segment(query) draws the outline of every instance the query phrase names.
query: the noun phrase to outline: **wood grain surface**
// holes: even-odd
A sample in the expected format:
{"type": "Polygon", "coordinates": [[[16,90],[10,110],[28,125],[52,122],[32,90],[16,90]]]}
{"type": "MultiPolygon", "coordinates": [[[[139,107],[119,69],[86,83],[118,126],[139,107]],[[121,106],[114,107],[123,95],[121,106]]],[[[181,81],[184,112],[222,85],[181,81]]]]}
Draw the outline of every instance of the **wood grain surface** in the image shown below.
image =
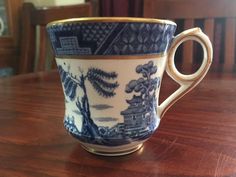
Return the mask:
{"type": "MultiPolygon", "coordinates": [[[[206,79],[193,91],[177,103],[168,111],[154,135],[146,142],[141,150],[130,155],[118,157],[104,157],[91,154],[82,149],[76,140],[69,136],[63,127],[64,101],[62,90],[57,72],[53,71],[48,73],[28,74],[0,80],[0,177],[75,177],[79,176],[86,177],[176,177],[236,177],[236,77],[228,75],[208,75],[206,79]]],[[[162,88],[162,101],[177,86],[165,77],[162,88]]]]}

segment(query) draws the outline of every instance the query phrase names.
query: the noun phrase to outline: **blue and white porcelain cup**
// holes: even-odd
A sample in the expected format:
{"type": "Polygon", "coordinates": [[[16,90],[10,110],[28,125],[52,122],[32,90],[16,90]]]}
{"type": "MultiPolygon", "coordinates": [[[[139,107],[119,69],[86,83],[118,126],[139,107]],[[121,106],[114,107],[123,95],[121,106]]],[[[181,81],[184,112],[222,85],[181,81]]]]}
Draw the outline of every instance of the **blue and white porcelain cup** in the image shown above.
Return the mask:
{"type": "Polygon", "coordinates": [[[75,19],[69,19],[52,22],[47,25],[47,29],[54,51],[64,93],[65,99],[65,110],[64,125],[66,129],[73,137],[77,138],[83,147],[90,152],[101,155],[114,156],[128,154],[139,149],[142,145],[156,130],[164,114],[169,107],[185,94],[192,89],[203,79],[209,68],[212,61],[212,45],[207,36],[198,28],[187,30],[174,37],[174,34],[177,26],[174,22],[166,20],[138,18],[79,18],[75,19]],[[184,75],[177,70],[174,63],[174,56],[178,46],[187,40],[194,40],[200,43],[204,52],[203,63],[196,73],[189,75],[184,75]],[[179,89],[175,92],[160,105],[158,101],[162,78],[164,71],[180,85],[179,89]]]}

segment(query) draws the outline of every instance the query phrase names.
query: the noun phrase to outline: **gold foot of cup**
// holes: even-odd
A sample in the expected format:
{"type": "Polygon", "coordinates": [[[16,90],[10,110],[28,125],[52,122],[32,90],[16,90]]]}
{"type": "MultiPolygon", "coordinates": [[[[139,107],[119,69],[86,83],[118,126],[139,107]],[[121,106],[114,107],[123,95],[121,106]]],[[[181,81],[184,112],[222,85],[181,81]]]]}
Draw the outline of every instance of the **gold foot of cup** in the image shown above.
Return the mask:
{"type": "Polygon", "coordinates": [[[98,150],[95,149],[87,146],[85,145],[81,145],[83,149],[84,149],[89,152],[97,155],[106,156],[120,156],[129,154],[134,152],[140,149],[143,145],[144,144],[140,144],[136,146],[125,150],[110,151],[110,152],[98,150]]]}

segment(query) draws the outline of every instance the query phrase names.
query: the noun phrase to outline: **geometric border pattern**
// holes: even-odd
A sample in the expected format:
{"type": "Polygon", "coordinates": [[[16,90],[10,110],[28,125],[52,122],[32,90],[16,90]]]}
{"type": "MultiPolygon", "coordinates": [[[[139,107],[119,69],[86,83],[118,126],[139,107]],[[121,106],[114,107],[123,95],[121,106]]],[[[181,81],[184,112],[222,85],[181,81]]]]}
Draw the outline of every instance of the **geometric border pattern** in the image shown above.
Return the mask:
{"type": "Polygon", "coordinates": [[[154,23],[132,22],[87,22],[75,23],[71,22],[73,23],[68,23],[49,26],[47,29],[54,51],[55,55],[58,57],[68,55],[133,55],[152,54],[156,54],[163,53],[167,51],[170,45],[174,35],[177,26],[170,24],[154,23]]]}

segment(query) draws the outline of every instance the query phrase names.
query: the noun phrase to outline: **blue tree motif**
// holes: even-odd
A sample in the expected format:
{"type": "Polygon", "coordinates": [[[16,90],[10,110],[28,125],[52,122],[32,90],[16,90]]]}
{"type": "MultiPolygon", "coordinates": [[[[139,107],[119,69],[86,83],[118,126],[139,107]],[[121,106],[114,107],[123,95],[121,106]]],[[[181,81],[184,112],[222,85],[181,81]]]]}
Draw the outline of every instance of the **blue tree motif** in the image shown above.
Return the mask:
{"type": "Polygon", "coordinates": [[[126,87],[125,91],[128,93],[134,92],[139,93],[142,95],[143,99],[145,99],[153,97],[155,93],[154,91],[159,87],[159,81],[160,83],[159,77],[152,78],[151,76],[157,72],[157,66],[154,66],[153,61],[149,61],[148,63],[143,65],[139,65],[136,67],[136,71],[137,73],[142,74],[143,77],[142,77],[137,80],[131,80],[126,86],[126,87]]]}
{"type": "Polygon", "coordinates": [[[78,84],[77,78],[72,76],[73,75],[63,69],[59,64],[58,69],[60,76],[65,92],[66,96],[68,96],[71,101],[73,101],[75,99],[76,95],[76,91],[78,84]]]}
{"type": "Polygon", "coordinates": [[[87,76],[88,80],[92,85],[99,95],[100,95],[107,98],[109,97],[113,97],[115,94],[115,89],[120,85],[116,82],[109,82],[109,80],[113,80],[117,78],[117,73],[113,72],[106,72],[100,69],[94,68],[90,68],[88,71],[87,76]]]}
{"type": "MultiPolygon", "coordinates": [[[[131,92],[139,93],[139,95],[135,95],[141,97],[142,101],[142,105],[147,109],[145,110],[147,118],[151,120],[151,122],[154,121],[154,117],[156,113],[157,110],[156,109],[157,106],[156,101],[156,89],[159,87],[160,83],[160,78],[158,77],[152,77],[157,71],[157,66],[154,65],[153,61],[150,61],[146,64],[142,65],[138,65],[136,68],[136,72],[143,75],[143,76],[136,80],[131,80],[126,86],[126,90],[125,88],[126,93],[133,93],[131,92]]],[[[150,123],[150,127],[154,125],[150,123]]]]}
{"type": "MultiPolygon", "coordinates": [[[[91,117],[90,107],[89,104],[89,100],[85,83],[87,81],[89,81],[95,90],[99,95],[103,97],[108,98],[115,96],[115,90],[119,85],[117,81],[113,82],[117,77],[117,73],[113,72],[107,72],[97,68],[89,68],[87,72],[87,73],[84,74],[81,70],[81,73],[79,77],[74,76],[67,71],[64,70],[62,66],[59,65],[58,67],[62,82],[66,96],[68,96],[70,100],[74,100],[76,97],[76,91],[78,87],[80,88],[83,94],[80,98],[78,97],[77,96],[76,104],[83,118],[82,122],[82,126],[81,135],[85,136],[86,137],[90,137],[90,141],[103,141],[100,134],[99,128],[94,122],[91,117]]],[[[102,142],[98,142],[96,143],[100,143],[102,142]]],[[[84,139],[85,140],[88,138],[84,139]]]]}

